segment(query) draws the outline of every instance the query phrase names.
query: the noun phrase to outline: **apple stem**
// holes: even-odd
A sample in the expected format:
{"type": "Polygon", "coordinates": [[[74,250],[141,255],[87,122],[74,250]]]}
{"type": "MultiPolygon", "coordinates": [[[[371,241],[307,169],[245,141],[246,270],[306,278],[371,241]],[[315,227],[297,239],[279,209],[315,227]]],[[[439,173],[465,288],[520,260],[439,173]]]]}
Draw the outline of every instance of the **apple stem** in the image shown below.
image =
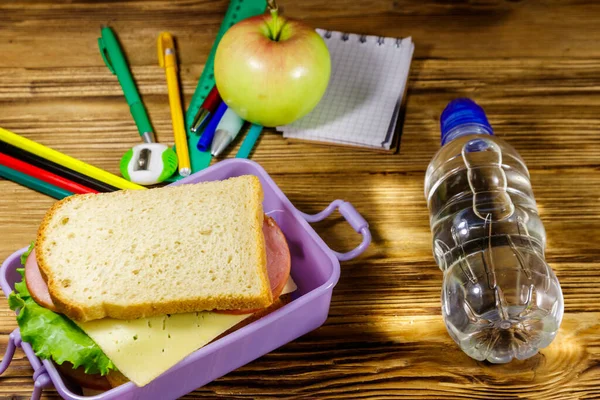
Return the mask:
{"type": "Polygon", "coordinates": [[[271,10],[275,9],[276,11],[278,8],[278,6],[275,0],[267,0],[267,7],[271,10]]]}
{"type": "Polygon", "coordinates": [[[269,27],[271,34],[270,39],[274,41],[278,41],[281,33],[282,26],[280,26],[280,21],[278,17],[278,8],[277,4],[275,0],[268,0],[267,2],[269,11],[272,17],[272,21],[269,27]]]}

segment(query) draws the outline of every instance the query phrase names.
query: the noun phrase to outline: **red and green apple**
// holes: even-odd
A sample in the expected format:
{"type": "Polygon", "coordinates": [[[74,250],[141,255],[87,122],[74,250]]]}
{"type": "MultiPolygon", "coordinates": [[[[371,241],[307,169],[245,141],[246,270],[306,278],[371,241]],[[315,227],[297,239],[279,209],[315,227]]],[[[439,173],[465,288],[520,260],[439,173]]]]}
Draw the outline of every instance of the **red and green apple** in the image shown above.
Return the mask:
{"type": "Polygon", "coordinates": [[[218,90],[222,98],[229,107],[245,120],[268,127],[286,125],[309,113],[318,103],[326,91],[329,80],[331,67],[330,56],[324,40],[313,28],[299,21],[286,18],[278,14],[277,9],[272,9],[270,13],[243,20],[231,27],[222,38],[216,52],[214,68],[214,74],[218,90]]]}

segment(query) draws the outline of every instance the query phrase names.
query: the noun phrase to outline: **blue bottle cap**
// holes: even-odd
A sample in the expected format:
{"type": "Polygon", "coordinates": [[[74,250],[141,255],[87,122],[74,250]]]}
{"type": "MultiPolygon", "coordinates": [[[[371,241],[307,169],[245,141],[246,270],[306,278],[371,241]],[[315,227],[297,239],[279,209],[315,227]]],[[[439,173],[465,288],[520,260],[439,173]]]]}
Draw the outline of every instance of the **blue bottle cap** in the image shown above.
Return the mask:
{"type": "Polygon", "coordinates": [[[478,125],[482,133],[488,133],[493,136],[493,130],[487,118],[484,110],[476,103],[472,100],[467,98],[458,98],[450,102],[443,111],[440,118],[441,132],[441,141],[443,146],[449,139],[453,139],[453,137],[449,137],[453,130],[459,126],[467,124],[472,125],[478,125]]]}

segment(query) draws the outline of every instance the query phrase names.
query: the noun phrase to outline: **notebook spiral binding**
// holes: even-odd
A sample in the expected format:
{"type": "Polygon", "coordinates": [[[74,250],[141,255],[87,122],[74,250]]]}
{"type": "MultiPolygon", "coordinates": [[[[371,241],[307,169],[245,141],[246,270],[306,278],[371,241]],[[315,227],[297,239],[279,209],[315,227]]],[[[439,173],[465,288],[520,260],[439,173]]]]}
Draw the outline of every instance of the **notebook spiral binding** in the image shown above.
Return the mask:
{"type": "MultiPolygon", "coordinates": [[[[352,38],[356,37],[360,43],[367,43],[369,38],[373,38],[379,46],[384,45],[388,41],[392,41],[397,48],[401,47],[402,38],[389,38],[381,36],[358,35],[346,33],[342,33],[340,39],[345,42],[352,38]]],[[[326,30],[322,35],[324,39],[331,39],[333,35],[333,31],[326,30]]]]}

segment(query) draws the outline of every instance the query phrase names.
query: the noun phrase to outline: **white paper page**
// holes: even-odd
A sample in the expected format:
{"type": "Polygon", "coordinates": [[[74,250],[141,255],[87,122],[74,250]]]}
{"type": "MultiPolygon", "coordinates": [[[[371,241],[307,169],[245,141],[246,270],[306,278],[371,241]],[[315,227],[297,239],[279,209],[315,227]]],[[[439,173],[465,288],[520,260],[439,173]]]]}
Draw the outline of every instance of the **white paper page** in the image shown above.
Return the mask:
{"type": "Polygon", "coordinates": [[[411,38],[400,39],[329,32],[317,28],[318,33],[324,38],[331,55],[332,71],[328,89],[320,102],[312,112],[292,124],[276,128],[284,133],[284,137],[388,149],[392,142],[399,108],[404,94],[414,47],[411,38]]]}

